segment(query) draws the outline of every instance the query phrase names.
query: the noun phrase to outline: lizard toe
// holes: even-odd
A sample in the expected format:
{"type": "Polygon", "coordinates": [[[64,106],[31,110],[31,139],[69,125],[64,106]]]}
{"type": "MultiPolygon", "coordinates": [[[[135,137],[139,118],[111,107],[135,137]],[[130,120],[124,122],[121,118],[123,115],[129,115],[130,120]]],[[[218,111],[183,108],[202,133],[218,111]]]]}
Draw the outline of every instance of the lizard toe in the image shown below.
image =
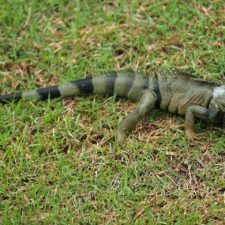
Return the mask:
{"type": "Polygon", "coordinates": [[[185,129],[185,137],[189,144],[192,143],[194,144],[195,142],[195,140],[199,140],[201,138],[197,135],[199,134],[197,134],[191,129],[185,129]]]}

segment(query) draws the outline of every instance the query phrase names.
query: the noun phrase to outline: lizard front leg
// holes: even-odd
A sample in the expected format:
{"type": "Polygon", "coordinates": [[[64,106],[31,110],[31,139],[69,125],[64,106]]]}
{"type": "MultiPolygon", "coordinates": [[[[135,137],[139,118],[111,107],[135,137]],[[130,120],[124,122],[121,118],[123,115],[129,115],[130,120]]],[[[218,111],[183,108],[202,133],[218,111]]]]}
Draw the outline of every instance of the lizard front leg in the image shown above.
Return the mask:
{"type": "Polygon", "coordinates": [[[208,109],[201,106],[196,105],[190,106],[187,108],[185,116],[185,122],[184,127],[185,133],[185,137],[188,141],[189,142],[193,142],[197,137],[196,133],[194,132],[195,118],[195,117],[198,118],[208,120],[213,120],[216,116],[218,112],[218,109],[216,105],[212,103],[208,109]]]}
{"type": "Polygon", "coordinates": [[[136,109],[129,114],[123,121],[118,130],[117,135],[117,142],[118,144],[122,144],[123,141],[126,134],[134,128],[139,120],[143,118],[147,113],[155,107],[155,103],[157,99],[156,94],[150,91],[146,91],[142,97],[141,98],[138,104],[136,109]]]}

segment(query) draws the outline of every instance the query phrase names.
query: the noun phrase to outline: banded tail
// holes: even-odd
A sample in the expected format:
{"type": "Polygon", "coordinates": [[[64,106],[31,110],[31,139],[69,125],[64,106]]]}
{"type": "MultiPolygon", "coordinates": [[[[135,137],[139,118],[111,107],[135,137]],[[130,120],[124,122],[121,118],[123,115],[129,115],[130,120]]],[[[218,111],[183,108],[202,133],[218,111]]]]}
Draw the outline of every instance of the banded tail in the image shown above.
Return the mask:
{"type": "Polygon", "coordinates": [[[56,86],[49,87],[30,90],[19,93],[14,93],[0,96],[0,103],[6,103],[10,101],[19,101],[20,99],[32,101],[45,100],[49,98],[66,97],[82,95],[87,94],[93,94],[106,95],[110,96],[115,95],[123,97],[127,97],[132,100],[138,100],[142,94],[142,90],[149,88],[149,79],[147,76],[140,73],[129,70],[129,71],[110,72],[110,73],[101,76],[95,77],[90,77],[74,81],[64,84],[56,86]]]}

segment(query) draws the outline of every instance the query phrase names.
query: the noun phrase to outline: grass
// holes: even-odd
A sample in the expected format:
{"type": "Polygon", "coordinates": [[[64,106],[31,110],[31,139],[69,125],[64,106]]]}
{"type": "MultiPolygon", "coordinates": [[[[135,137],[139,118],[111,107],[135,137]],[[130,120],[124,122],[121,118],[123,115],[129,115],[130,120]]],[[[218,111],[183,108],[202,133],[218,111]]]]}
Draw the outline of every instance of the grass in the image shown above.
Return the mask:
{"type": "MultiPolygon", "coordinates": [[[[183,119],[164,112],[155,111],[139,124],[137,128],[126,140],[126,147],[119,150],[115,148],[114,134],[121,119],[133,108],[134,104],[124,100],[115,101],[114,98],[104,98],[93,96],[36,103],[24,102],[0,106],[0,224],[174,224],[178,225],[189,224],[224,224],[225,209],[224,200],[225,183],[224,150],[225,146],[224,131],[203,123],[197,123],[197,130],[202,138],[197,145],[188,147],[178,125],[183,123],[183,119]]],[[[28,2],[24,0],[6,1],[0,0],[0,93],[4,93],[60,83],[103,71],[124,68],[144,68],[148,65],[154,64],[190,70],[197,77],[223,82],[225,59],[225,6],[223,0],[179,1],[100,1],[32,0],[28,2]]]]}

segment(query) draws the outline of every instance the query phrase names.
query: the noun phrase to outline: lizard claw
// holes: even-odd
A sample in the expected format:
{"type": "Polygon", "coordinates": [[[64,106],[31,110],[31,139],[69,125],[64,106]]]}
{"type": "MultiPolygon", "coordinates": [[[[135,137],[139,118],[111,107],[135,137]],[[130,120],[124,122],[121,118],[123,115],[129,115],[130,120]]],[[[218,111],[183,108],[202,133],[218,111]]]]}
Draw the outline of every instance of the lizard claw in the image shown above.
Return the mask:
{"type": "Polygon", "coordinates": [[[199,140],[200,138],[192,129],[188,128],[186,128],[185,131],[185,138],[187,139],[188,143],[188,144],[193,143],[195,143],[195,140],[199,140]]]}

